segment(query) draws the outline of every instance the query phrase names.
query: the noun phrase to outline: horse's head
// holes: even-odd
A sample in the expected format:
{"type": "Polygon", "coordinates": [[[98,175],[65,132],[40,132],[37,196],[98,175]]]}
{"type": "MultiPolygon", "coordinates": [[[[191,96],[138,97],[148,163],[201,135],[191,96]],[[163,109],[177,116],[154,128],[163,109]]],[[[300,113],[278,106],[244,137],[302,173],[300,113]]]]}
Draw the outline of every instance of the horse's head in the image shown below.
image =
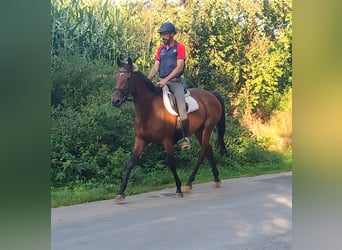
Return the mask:
{"type": "Polygon", "coordinates": [[[114,91],[112,95],[112,102],[113,106],[118,107],[120,107],[125,100],[131,95],[134,87],[134,72],[138,70],[136,65],[132,62],[131,58],[128,58],[128,62],[126,63],[121,62],[119,58],[118,57],[117,62],[118,66],[120,67],[118,72],[115,77],[115,87],[114,91]]]}

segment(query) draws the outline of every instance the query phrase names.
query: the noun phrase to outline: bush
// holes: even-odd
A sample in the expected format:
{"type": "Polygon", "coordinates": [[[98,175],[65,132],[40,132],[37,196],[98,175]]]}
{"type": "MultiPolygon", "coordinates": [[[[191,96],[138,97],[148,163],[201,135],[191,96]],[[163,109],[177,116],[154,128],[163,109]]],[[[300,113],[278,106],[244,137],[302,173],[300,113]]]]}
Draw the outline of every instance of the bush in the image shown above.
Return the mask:
{"type": "Polygon", "coordinates": [[[268,153],[262,145],[258,141],[256,137],[246,128],[240,125],[238,118],[228,118],[227,121],[227,126],[226,137],[228,153],[228,157],[236,164],[241,165],[248,163],[258,163],[263,161],[268,153]]]}
{"type": "Polygon", "coordinates": [[[94,61],[90,62],[82,56],[78,55],[65,55],[58,57],[53,57],[52,64],[52,80],[51,101],[51,105],[55,107],[59,105],[68,106],[75,108],[79,108],[80,106],[88,104],[88,99],[92,96],[99,96],[101,90],[105,89],[108,93],[107,99],[109,102],[109,90],[114,87],[113,74],[113,67],[101,60],[94,61]]]}
{"type": "Polygon", "coordinates": [[[68,107],[60,107],[52,108],[52,127],[51,136],[52,164],[51,168],[52,174],[52,186],[61,186],[81,180],[83,181],[94,180],[101,182],[114,181],[121,176],[122,168],[125,164],[122,159],[127,159],[130,153],[123,148],[133,148],[132,140],[126,140],[127,137],[132,137],[132,130],[126,128],[132,125],[132,118],[129,112],[122,112],[122,110],[114,109],[109,103],[99,104],[94,103],[83,107],[79,111],[68,107]]]}

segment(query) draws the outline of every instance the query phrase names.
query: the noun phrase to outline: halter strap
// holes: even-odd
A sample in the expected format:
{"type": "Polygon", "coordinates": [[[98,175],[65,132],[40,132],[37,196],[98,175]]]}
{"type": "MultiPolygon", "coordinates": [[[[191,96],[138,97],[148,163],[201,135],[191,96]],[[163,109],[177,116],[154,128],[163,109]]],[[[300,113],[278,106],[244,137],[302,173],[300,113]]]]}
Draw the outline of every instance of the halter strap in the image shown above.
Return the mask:
{"type": "Polygon", "coordinates": [[[123,101],[134,101],[134,98],[132,94],[130,93],[135,80],[135,76],[133,71],[127,70],[120,70],[117,72],[124,73],[131,73],[131,77],[130,80],[127,85],[128,85],[128,87],[124,89],[118,88],[114,88],[114,91],[120,91],[124,97],[123,96],[123,101]],[[129,99],[130,95],[132,96],[132,99],[129,99]]]}

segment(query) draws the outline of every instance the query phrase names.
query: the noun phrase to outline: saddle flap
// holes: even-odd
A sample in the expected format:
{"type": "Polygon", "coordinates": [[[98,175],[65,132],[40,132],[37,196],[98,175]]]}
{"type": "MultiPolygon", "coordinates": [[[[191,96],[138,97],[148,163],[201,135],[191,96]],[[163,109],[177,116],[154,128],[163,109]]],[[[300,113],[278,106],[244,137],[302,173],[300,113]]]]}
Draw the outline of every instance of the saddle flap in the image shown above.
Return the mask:
{"type": "MultiPolygon", "coordinates": [[[[174,95],[170,92],[168,86],[166,85],[162,88],[163,94],[163,99],[164,105],[168,112],[173,115],[176,116],[178,116],[178,114],[176,110],[175,109],[175,99],[174,95]]],[[[191,94],[190,91],[188,89],[189,94],[185,96],[185,101],[188,108],[187,109],[187,113],[190,113],[194,111],[198,110],[199,106],[196,100],[190,95],[191,94]]]]}

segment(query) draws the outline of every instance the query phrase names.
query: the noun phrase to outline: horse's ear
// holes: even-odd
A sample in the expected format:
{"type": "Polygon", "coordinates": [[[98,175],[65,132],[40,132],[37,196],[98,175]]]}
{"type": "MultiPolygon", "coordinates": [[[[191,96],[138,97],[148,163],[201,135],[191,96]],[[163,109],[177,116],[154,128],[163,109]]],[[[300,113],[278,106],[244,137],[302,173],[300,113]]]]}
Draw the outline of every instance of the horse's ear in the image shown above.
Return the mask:
{"type": "Polygon", "coordinates": [[[131,58],[129,56],[128,61],[128,65],[130,70],[133,71],[133,62],[131,58]]]}
{"type": "Polygon", "coordinates": [[[117,64],[120,68],[124,65],[121,61],[119,57],[117,59],[117,64]]]}

